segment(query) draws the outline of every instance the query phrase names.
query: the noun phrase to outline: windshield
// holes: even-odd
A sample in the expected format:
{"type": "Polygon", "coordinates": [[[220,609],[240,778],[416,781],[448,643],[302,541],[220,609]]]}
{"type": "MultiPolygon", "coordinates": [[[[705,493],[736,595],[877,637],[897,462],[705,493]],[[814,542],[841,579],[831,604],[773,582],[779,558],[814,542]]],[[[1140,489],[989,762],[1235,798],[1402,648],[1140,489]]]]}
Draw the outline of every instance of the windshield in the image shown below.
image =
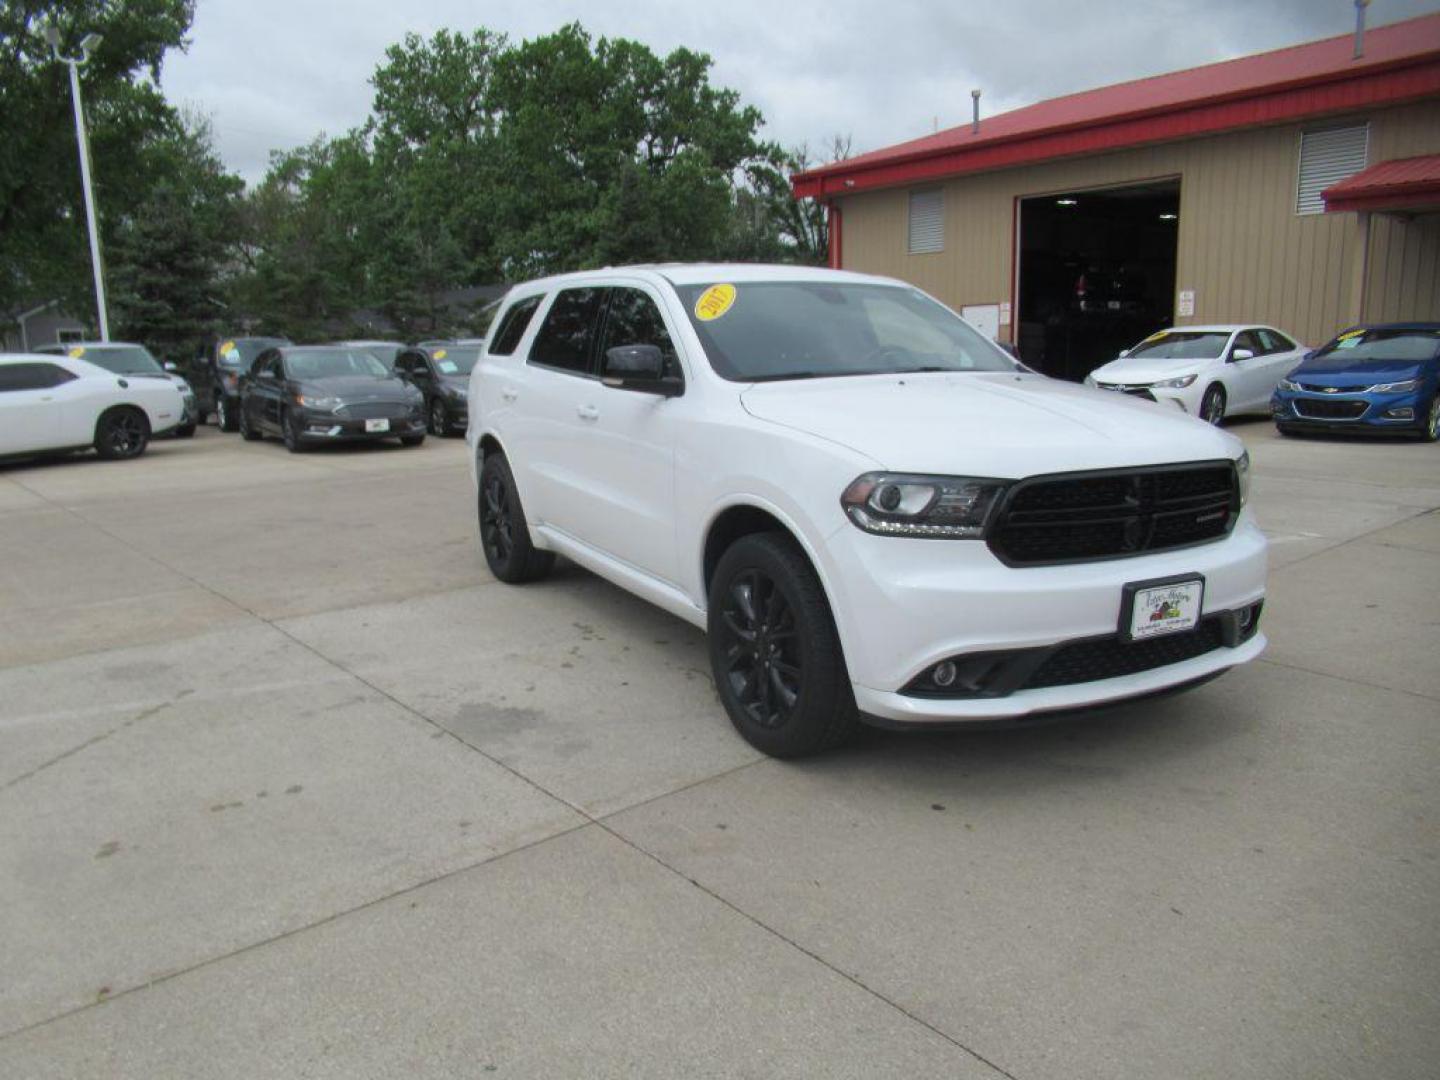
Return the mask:
{"type": "Polygon", "coordinates": [[[1314,359],[1329,359],[1331,367],[1342,367],[1353,361],[1371,361],[1422,362],[1435,356],[1440,345],[1440,330],[1393,330],[1378,330],[1350,331],[1341,335],[1318,352],[1314,359]]]}
{"type": "Polygon", "coordinates": [[[287,353],[285,359],[286,371],[291,378],[298,380],[316,380],[360,376],[384,377],[391,374],[382,362],[365,349],[335,349],[295,350],[287,353]]]}
{"type": "Polygon", "coordinates": [[[446,346],[435,349],[432,353],[432,358],[439,373],[445,376],[469,376],[478,357],[479,346],[446,346]]]}
{"type": "Polygon", "coordinates": [[[677,286],[677,291],[715,371],[730,381],[759,381],[932,371],[1016,371],[1016,362],[958,317],[917,290],[899,286],[820,282],[752,282],[739,284],[677,286]]]}
{"type": "Polygon", "coordinates": [[[141,345],[126,346],[98,346],[74,347],[67,352],[71,357],[85,360],[115,374],[164,374],[163,369],[151,353],[141,345]]]}
{"type": "Polygon", "coordinates": [[[218,362],[224,366],[248,369],[256,357],[265,350],[272,347],[290,345],[290,340],[281,338],[249,338],[223,341],[217,351],[218,362]]]}
{"type": "Polygon", "coordinates": [[[398,353],[402,347],[400,343],[377,342],[368,342],[356,346],[371,354],[383,364],[387,370],[393,370],[398,353]]]}
{"type": "Polygon", "coordinates": [[[1160,331],[1143,341],[1132,349],[1125,359],[1217,359],[1223,355],[1225,347],[1231,336],[1229,331],[1160,331]]]}

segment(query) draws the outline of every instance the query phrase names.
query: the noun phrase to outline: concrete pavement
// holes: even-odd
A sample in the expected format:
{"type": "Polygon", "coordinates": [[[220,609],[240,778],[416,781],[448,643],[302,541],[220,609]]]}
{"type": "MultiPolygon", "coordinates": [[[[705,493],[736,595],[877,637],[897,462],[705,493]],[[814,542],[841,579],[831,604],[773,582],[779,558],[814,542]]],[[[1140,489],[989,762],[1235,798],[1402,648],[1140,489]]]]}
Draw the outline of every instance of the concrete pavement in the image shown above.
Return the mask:
{"type": "Polygon", "coordinates": [[[477,550],[463,442],[292,454],[208,429],[124,464],[84,460],[0,469],[0,1069],[4,1077],[582,1076],[1291,1077],[1431,1077],[1440,1054],[1440,684],[1433,659],[1440,621],[1440,446],[1281,439],[1259,421],[1236,424],[1256,460],[1255,506],[1274,542],[1265,659],[1192,693],[1011,733],[868,734],[839,753],[793,765],[763,759],[733,734],[714,696],[700,633],[574,567],[520,590],[492,581],[477,550]]]}

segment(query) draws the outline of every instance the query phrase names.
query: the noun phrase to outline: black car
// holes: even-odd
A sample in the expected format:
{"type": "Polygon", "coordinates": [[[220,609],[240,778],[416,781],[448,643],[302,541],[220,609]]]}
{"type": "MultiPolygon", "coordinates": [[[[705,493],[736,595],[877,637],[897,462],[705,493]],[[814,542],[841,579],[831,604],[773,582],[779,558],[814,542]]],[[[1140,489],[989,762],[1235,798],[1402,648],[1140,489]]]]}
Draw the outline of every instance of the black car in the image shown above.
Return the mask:
{"type": "Polygon", "coordinates": [[[417,446],[425,440],[426,428],[424,395],[385,369],[384,364],[365,349],[339,346],[289,346],[265,350],[255,360],[250,371],[241,378],[238,411],[239,430],[248,441],[271,435],[280,436],[291,453],[322,443],[377,440],[398,437],[404,446],[417,446]]]}
{"type": "Polygon", "coordinates": [[[429,434],[441,436],[463,431],[468,423],[468,379],[480,352],[481,344],[443,342],[413,347],[400,353],[395,362],[395,374],[424,393],[429,434]]]}
{"type": "Polygon", "coordinates": [[[223,431],[238,431],[240,383],[241,376],[248,372],[258,356],[267,349],[292,345],[291,341],[283,337],[227,337],[218,339],[213,348],[198,359],[196,383],[202,417],[211,410],[215,411],[218,425],[223,431]],[[197,373],[202,371],[208,378],[202,380],[197,373]]]}

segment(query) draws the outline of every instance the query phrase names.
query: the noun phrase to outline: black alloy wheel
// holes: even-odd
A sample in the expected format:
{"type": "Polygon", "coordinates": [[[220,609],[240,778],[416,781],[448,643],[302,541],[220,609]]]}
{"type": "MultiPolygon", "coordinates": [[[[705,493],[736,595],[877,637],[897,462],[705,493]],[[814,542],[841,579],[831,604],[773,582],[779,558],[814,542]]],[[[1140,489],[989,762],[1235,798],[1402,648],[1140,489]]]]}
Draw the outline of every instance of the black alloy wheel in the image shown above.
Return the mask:
{"type": "Polygon", "coordinates": [[[447,434],[449,426],[447,411],[443,401],[437,397],[432,400],[429,412],[429,433],[440,438],[447,434]]]}
{"type": "Polygon", "coordinates": [[[292,453],[302,452],[305,448],[296,425],[292,412],[287,408],[282,413],[281,422],[282,436],[286,449],[292,453]]]}
{"type": "Polygon", "coordinates": [[[750,744],[772,756],[786,758],[811,754],[842,742],[857,726],[856,709],[834,621],[822,587],[806,557],[788,536],[780,532],[743,536],[721,557],[710,586],[708,624],[710,655],[717,691],[735,727],[750,744]]]}
{"type": "Polygon", "coordinates": [[[1224,387],[1217,383],[1208,387],[1202,399],[1200,410],[1200,418],[1213,425],[1218,426],[1223,422],[1225,413],[1226,395],[1224,387]]]}
{"type": "Polygon", "coordinates": [[[1436,395],[1432,397],[1428,411],[1427,418],[1421,432],[1421,436],[1424,441],[1433,442],[1440,440],[1440,391],[1437,391],[1436,395]]]}
{"type": "Polygon", "coordinates": [[[142,412],[134,408],[125,407],[112,410],[104,415],[97,425],[95,448],[100,457],[109,460],[121,460],[135,457],[143,453],[148,443],[150,431],[148,421],[142,412]]]}
{"type": "Polygon", "coordinates": [[[504,454],[492,453],[486,456],[479,473],[478,516],[482,549],[491,573],[502,582],[518,584],[538,579],[548,574],[554,564],[554,553],[534,548],[529,535],[528,526],[515,488],[513,475],[504,454]]]}

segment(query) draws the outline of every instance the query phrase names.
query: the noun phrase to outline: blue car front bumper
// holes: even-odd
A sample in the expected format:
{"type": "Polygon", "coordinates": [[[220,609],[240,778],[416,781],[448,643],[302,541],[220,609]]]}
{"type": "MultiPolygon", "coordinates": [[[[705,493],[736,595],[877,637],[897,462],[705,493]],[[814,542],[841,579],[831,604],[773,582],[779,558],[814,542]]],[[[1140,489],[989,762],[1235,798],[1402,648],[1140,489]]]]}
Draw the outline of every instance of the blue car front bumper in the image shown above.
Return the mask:
{"type": "Polygon", "coordinates": [[[1271,400],[1271,414],[1276,423],[1286,427],[1301,427],[1330,430],[1357,429],[1369,431],[1390,430],[1409,431],[1422,428],[1427,420],[1431,388],[1399,393],[1383,393],[1341,390],[1333,393],[1307,391],[1275,390],[1271,400]]]}

